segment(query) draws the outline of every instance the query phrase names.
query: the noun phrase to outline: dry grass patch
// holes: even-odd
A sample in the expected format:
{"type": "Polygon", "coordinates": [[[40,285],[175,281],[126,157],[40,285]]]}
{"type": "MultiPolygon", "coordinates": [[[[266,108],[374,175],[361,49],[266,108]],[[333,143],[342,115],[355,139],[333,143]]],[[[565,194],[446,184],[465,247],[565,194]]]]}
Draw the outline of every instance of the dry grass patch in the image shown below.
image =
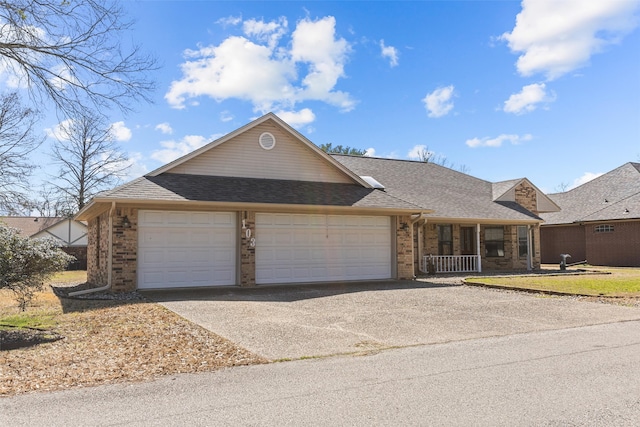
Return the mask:
{"type": "MultiPolygon", "coordinates": [[[[0,395],[9,395],[40,390],[57,390],[71,387],[96,385],[116,382],[148,380],[167,374],[210,371],[226,367],[263,363],[268,361],[221,337],[187,321],[157,304],[146,302],[63,300],[59,299],[49,290],[38,295],[34,305],[25,314],[32,317],[36,323],[46,320],[46,327],[64,338],[60,340],[19,349],[0,351],[0,395]]],[[[9,292],[0,291],[0,324],[17,314],[17,307],[9,292]]]]}

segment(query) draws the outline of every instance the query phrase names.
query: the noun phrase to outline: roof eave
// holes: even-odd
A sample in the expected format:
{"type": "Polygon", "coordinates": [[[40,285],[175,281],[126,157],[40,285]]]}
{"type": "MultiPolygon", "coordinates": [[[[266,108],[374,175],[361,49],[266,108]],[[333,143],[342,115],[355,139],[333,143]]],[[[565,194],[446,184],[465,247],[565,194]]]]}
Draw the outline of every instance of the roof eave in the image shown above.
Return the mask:
{"type": "Polygon", "coordinates": [[[161,208],[169,210],[173,208],[190,209],[239,210],[250,210],[266,212],[286,211],[337,212],[345,213],[354,212],[384,213],[388,215],[415,214],[423,213],[428,214],[434,213],[434,210],[417,208],[397,208],[375,207],[330,205],[286,204],[264,203],[236,202],[178,200],[139,199],[115,198],[101,198],[95,199],[76,215],[75,220],[88,220],[107,210],[113,202],[121,206],[134,206],[143,209],[161,208]]]}

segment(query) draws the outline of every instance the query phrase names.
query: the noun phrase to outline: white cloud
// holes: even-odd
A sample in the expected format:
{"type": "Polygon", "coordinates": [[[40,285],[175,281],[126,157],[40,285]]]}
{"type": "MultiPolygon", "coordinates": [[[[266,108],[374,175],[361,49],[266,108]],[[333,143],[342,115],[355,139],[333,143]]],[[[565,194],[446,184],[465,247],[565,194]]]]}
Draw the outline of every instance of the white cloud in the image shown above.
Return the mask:
{"type": "Polygon", "coordinates": [[[545,83],[539,83],[535,84],[531,84],[523,87],[521,92],[511,95],[508,100],[504,102],[504,106],[503,110],[508,113],[519,114],[534,111],[540,103],[544,103],[553,102],[555,99],[555,94],[546,92],[546,87],[545,83]]]}
{"type": "Polygon", "coordinates": [[[376,153],[376,152],[375,148],[371,147],[365,150],[365,152],[364,156],[369,157],[374,157],[376,153]]]}
{"type": "Polygon", "coordinates": [[[583,66],[587,65],[592,55],[601,51],[608,45],[618,43],[623,36],[635,28],[638,23],[636,12],[640,3],[636,0],[614,0],[598,1],[568,0],[556,1],[522,0],[522,12],[517,15],[515,26],[511,32],[502,34],[499,39],[505,40],[513,52],[521,54],[516,63],[519,73],[525,77],[542,72],[550,81],[583,66]]]}
{"type": "Polygon", "coordinates": [[[110,132],[113,137],[116,141],[123,142],[129,141],[132,137],[132,133],[130,129],[126,127],[123,121],[112,123],[110,127],[110,132]]]}
{"type": "Polygon", "coordinates": [[[602,172],[598,173],[586,172],[580,177],[574,180],[573,183],[566,189],[568,190],[572,189],[588,182],[604,174],[602,172]]]}
{"type": "MultiPolygon", "coordinates": [[[[54,128],[45,128],[45,132],[48,137],[64,141],[68,140],[68,133],[73,123],[73,119],[67,119],[57,124],[54,128]]],[[[123,121],[111,123],[109,130],[114,140],[121,142],[125,142],[130,140],[132,136],[132,131],[127,127],[123,121]]]]}
{"type": "Polygon", "coordinates": [[[504,142],[508,142],[513,145],[517,145],[523,142],[532,140],[533,136],[530,134],[526,134],[521,136],[513,134],[502,134],[495,138],[486,137],[482,138],[477,138],[470,139],[465,142],[467,146],[472,148],[481,147],[500,147],[504,142]]]}
{"type": "Polygon", "coordinates": [[[160,142],[161,149],[153,151],[151,155],[151,158],[162,163],[168,163],[201,147],[215,138],[209,139],[199,135],[188,135],[183,137],[180,141],[170,140],[160,142]]]}
{"type": "Polygon", "coordinates": [[[304,87],[297,96],[300,100],[308,99],[313,100],[320,100],[339,107],[345,111],[349,111],[355,107],[355,103],[348,93],[333,90],[339,78],[344,76],[344,65],[347,60],[347,55],[352,49],[344,38],[336,39],[335,30],[335,17],[329,16],[313,22],[307,18],[298,22],[296,29],[292,35],[291,57],[293,61],[307,64],[309,71],[302,81],[304,87]]]}
{"type": "Polygon", "coordinates": [[[381,54],[383,58],[388,58],[390,63],[390,67],[394,67],[398,65],[398,58],[399,52],[395,47],[391,46],[387,46],[384,44],[384,40],[380,40],[381,54]]]}
{"type": "Polygon", "coordinates": [[[344,76],[344,66],[351,48],[345,39],[335,37],[335,18],[329,16],[315,21],[306,18],[298,22],[289,42],[283,39],[288,25],[285,18],[270,22],[248,20],[243,23],[244,36],[229,36],[218,45],[212,45],[185,51],[186,60],[181,66],[182,78],[172,82],[169,90],[165,95],[165,99],[173,108],[184,108],[187,102],[193,104],[194,97],[207,96],[219,102],[231,98],[245,100],[251,102],[255,111],[262,113],[275,110],[290,110],[299,102],[310,100],[322,101],[346,111],[353,109],[356,103],[348,93],[334,90],[338,80],[344,76]]]}
{"type": "Polygon", "coordinates": [[[164,122],[155,126],[155,130],[158,130],[164,134],[171,134],[173,133],[173,129],[172,128],[168,122],[164,122]]]}
{"type": "Polygon", "coordinates": [[[275,113],[276,115],[294,128],[298,128],[313,122],[315,119],[315,115],[310,108],[305,108],[299,111],[280,111],[275,113]]]}
{"type": "Polygon", "coordinates": [[[145,175],[149,171],[147,167],[143,162],[144,158],[142,154],[138,152],[128,152],[128,159],[126,163],[128,166],[124,173],[123,179],[129,180],[145,175]]]}
{"type": "Polygon", "coordinates": [[[277,44],[279,40],[287,31],[288,23],[286,17],[280,17],[277,21],[265,22],[261,20],[256,20],[252,19],[248,20],[243,23],[243,32],[249,37],[254,37],[257,41],[266,42],[272,50],[277,44]]]}
{"type": "Polygon", "coordinates": [[[435,118],[442,117],[448,114],[453,109],[454,105],[451,99],[454,93],[454,88],[453,84],[448,86],[439,88],[427,95],[423,100],[429,115],[427,116],[435,118]]]}
{"type": "Polygon", "coordinates": [[[218,24],[225,26],[223,27],[230,26],[234,26],[238,25],[243,22],[242,21],[242,17],[241,15],[237,17],[231,16],[227,17],[218,19],[215,23],[218,24]]]}
{"type": "Polygon", "coordinates": [[[233,114],[230,112],[226,110],[220,113],[220,120],[223,122],[228,122],[233,120],[234,118],[233,114]]]}
{"type": "Polygon", "coordinates": [[[72,84],[76,85],[80,83],[79,82],[72,73],[70,68],[65,65],[58,65],[51,68],[51,72],[57,75],[49,80],[50,83],[56,90],[61,91],[65,90],[68,85],[72,84]]]}
{"type": "Polygon", "coordinates": [[[73,119],[67,119],[57,124],[54,128],[45,128],[45,132],[48,137],[54,139],[61,140],[59,141],[64,141],[68,140],[67,135],[67,130],[73,123],[73,119]]]}

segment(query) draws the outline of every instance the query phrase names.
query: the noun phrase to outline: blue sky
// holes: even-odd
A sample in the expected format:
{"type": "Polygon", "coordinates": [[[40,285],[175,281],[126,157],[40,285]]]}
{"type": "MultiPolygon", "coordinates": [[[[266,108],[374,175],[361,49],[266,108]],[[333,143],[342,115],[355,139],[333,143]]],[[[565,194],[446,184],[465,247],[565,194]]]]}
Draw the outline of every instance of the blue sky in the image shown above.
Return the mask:
{"type": "MultiPolygon", "coordinates": [[[[526,177],[545,192],[554,192],[562,184],[574,185],[630,161],[640,162],[640,1],[522,1],[376,1],[308,2],[184,1],[128,1],[124,5],[137,24],[128,37],[158,58],[163,67],[152,75],[158,86],[153,105],[139,104],[135,113],[110,117],[122,148],[132,159],[131,177],[136,177],[239,127],[269,111],[276,113],[316,144],[329,143],[365,149],[375,156],[410,159],[423,147],[474,176],[491,181],[526,177]]],[[[51,119],[42,125],[51,135],[57,123],[51,119]]]]}

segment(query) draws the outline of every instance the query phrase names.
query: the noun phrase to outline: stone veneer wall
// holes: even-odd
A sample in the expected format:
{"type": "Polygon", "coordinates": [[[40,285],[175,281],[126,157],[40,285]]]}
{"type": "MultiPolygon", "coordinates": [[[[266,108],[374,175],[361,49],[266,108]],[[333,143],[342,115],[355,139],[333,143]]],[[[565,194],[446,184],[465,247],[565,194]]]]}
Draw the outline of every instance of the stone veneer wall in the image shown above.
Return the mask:
{"type": "Polygon", "coordinates": [[[540,214],[539,213],[537,207],[537,194],[535,188],[526,184],[525,182],[521,182],[515,189],[515,202],[536,215],[540,214]]]}
{"type": "Polygon", "coordinates": [[[256,238],[255,215],[255,211],[241,211],[240,225],[242,226],[242,221],[244,220],[245,229],[241,229],[242,234],[240,241],[240,286],[248,287],[256,285],[256,270],[255,245],[253,248],[250,243],[252,238],[256,238]],[[251,230],[251,236],[247,238],[246,230],[251,230]]]}
{"type": "Polygon", "coordinates": [[[410,280],[414,279],[414,274],[413,239],[413,234],[411,224],[411,218],[408,214],[402,216],[398,216],[396,220],[396,242],[397,264],[397,279],[402,280],[410,280]],[[406,225],[406,229],[402,228],[405,223],[406,225]]]}

